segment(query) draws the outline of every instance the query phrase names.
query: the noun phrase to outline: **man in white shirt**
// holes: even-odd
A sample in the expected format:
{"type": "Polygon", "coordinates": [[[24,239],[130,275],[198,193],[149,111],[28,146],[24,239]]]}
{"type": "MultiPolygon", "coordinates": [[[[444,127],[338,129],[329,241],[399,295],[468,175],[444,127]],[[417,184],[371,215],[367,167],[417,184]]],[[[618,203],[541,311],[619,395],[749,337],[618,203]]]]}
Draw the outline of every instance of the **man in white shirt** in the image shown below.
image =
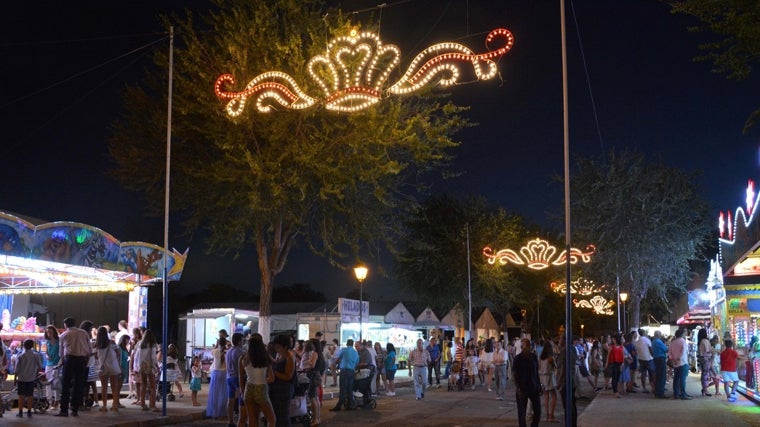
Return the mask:
{"type": "Polygon", "coordinates": [[[654,380],[655,377],[654,372],[654,359],[651,350],[651,341],[643,328],[638,330],[639,338],[634,342],[639,364],[640,375],[643,393],[650,393],[647,389],[647,377],[652,390],[655,391],[654,380]]]}

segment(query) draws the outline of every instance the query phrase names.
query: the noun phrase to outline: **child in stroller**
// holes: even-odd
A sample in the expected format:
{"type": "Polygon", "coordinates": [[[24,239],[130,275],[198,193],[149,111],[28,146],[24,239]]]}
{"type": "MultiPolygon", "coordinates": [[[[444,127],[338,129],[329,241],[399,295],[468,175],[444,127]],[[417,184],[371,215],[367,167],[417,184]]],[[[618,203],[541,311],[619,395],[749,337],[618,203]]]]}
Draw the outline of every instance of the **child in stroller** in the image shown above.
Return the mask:
{"type": "Polygon", "coordinates": [[[467,369],[462,366],[467,366],[460,361],[456,361],[452,363],[450,377],[449,375],[448,391],[454,391],[452,390],[462,391],[469,385],[470,381],[470,377],[467,369]]]}
{"type": "Polygon", "coordinates": [[[356,404],[356,406],[364,408],[368,407],[372,409],[376,408],[376,400],[372,398],[371,385],[377,370],[374,365],[368,365],[368,367],[357,370],[355,376],[353,384],[353,392],[357,391],[362,393],[362,404],[356,404]]]}

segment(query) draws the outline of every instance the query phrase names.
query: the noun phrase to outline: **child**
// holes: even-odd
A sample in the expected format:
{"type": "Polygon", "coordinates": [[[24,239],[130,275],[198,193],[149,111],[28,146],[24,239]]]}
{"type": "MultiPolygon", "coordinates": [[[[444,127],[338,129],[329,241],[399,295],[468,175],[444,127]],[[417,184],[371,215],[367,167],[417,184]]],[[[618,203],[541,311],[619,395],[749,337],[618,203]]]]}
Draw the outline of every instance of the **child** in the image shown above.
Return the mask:
{"type": "Polygon", "coordinates": [[[476,389],[475,382],[475,377],[478,376],[478,371],[479,357],[475,354],[475,350],[472,349],[468,350],[468,355],[464,363],[467,368],[471,384],[472,384],[471,389],[476,389]]]}
{"type": "Polygon", "coordinates": [[[198,393],[201,389],[202,379],[202,370],[199,356],[194,356],[192,360],[192,364],[191,369],[192,377],[190,386],[192,403],[193,406],[200,406],[200,405],[197,399],[198,393]]]}
{"type": "Polygon", "coordinates": [[[31,418],[32,414],[34,387],[38,372],[42,369],[41,361],[33,351],[34,342],[30,339],[26,339],[23,344],[24,351],[17,359],[15,375],[17,388],[19,397],[19,412],[16,417],[22,418],[25,400],[27,404],[27,417],[31,418]]]}
{"type": "Polygon", "coordinates": [[[739,357],[738,353],[733,348],[733,343],[731,339],[726,339],[724,342],[725,349],[720,354],[720,362],[722,377],[724,384],[724,390],[727,396],[728,402],[734,402],[737,400],[735,392],[739,379],[737,373],[737,361],[739,357]],[[733,382],[730,394],[729,392],[728,382],[733,382]]]}

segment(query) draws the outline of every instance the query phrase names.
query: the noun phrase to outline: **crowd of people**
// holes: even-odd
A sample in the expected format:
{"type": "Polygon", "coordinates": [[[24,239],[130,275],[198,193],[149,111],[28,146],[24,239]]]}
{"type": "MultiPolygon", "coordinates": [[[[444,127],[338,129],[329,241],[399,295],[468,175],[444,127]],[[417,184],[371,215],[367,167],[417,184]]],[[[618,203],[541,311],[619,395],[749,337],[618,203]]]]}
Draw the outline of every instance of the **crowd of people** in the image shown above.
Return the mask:
{"type": "MultiPolygon", "coordinates": [[[[64,318],[62,330],[54,325],[44,327],[44,351],[37,351],[35,342],[29,339],[19,344],[14,341],[7,349],[4,342],[0,347],[0,383],[12,372],[19,395],[19,412],[17,416],[22,417],[25,408],[27,417],[31,418],[34,386],[43,371],[46,395],[52,408],[58,410],[57,417],[78,416],[80,412],[96,409],[103,412],[116,412],[125,407],[120,400],[123,387],[128,387],[130,398],[134,398],[133,404],[140,405],[142,409],[158,411],[156,406],[157,380],[162,359],[156,338],[149,329],[135,328],[129,332],[126,320],[119,321],[118,330],[112,330],[108,325],[94,326],[93,322],[86,320],[77,325],[74,318],[64,318]],[[108,405],[109,396],[111,401],[110,409],[108,405]]],[[[167,353],[167,372],[174,371],[175,383],[182,397],[182,388],[179,380],[178,351],[174,345],[169,345],[167,353]]]]}

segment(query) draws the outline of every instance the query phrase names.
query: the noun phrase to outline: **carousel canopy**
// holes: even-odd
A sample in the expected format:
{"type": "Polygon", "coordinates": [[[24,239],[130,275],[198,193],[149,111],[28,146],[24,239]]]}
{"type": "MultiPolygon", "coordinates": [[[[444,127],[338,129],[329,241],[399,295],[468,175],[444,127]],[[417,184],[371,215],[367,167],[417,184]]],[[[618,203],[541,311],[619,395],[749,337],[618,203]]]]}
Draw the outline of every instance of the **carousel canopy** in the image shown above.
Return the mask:
{"type": "Polygon", "coordinates": [[[184,266],[187,250],[183,254],[174,249],[171,253],[158,246],[142,242],[120,242],[109,234],[93,226],[71,222],[58,222],[35,224],[16,215],[0,212],[0,294],[87,292],[109,292],[130,291],[136,286],[151,284],[162,279],[165,267],[168,280],[179,280],[184,266]],[[169,256],[164,260],[166,252],[169,256]]]}

